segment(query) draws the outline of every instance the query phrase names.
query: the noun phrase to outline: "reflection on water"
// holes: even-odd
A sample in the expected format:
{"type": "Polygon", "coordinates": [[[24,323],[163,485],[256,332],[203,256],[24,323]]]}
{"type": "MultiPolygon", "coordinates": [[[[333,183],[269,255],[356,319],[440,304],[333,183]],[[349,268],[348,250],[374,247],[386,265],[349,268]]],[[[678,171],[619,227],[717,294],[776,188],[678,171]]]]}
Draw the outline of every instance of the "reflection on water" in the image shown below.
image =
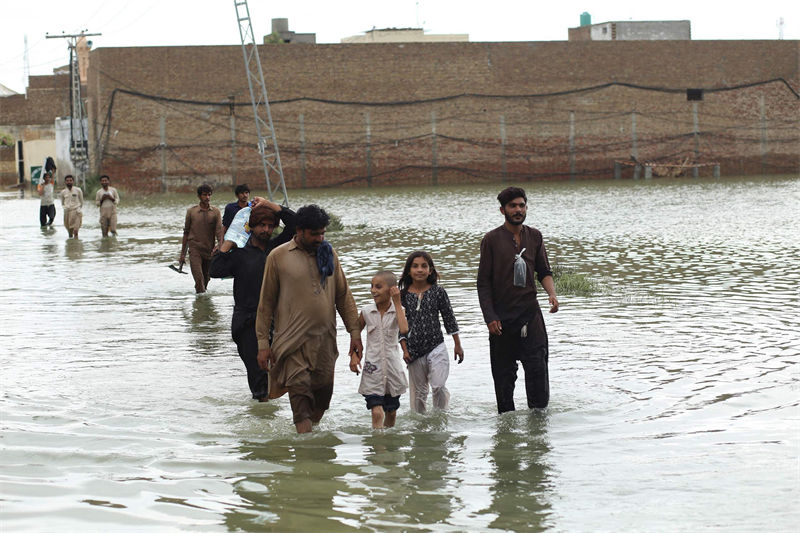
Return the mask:
{"type": "Polygon", "coordinates": [[[525,417],[519,428],[514,426],[519,422],[519,415],[505,415],[500,418],[490,454],[493,484],[490,488],[491,502],[485,512],[495,516],[490,525],[494,529],[506,531],[541,531],[545,528],[550,510],[550,483],[547,464],[550,448],[547,433],[547,414],[536,412],[525,417]]]}
{"type": "MultiPolygon", "coordinates": [[[[787,531],[800,521],[796,463],[800,447],[797,385],[800,233],[800,180],[794,179],[655,180],[528,184],[530,223],[542,230],[552,259],[597,281],[602,290],[590,297],[560,295],[561,311],[545,317],[550,338],[551,405],[545,412],[496,415],[486,331],[474,290],[481,235],[502,222],[495,203],[498,186],[291,192],[293,208],[313,201],[341,217],[347,228],[326,236],[336,247],[359,307],[369,302],[369,279],[378,269],[400,270],[407,253],[420,248],[432,253],[458,320],[466,362],[450,367],[451,409],[446,413],[410,414],[404,397],[395,429],[373,432],[355,377],[340,356],[332,407],[313,435],[295,436],[287,398],[264,404],[251,402],[243,366],[230,339],[232,280],[213,280],[206,295],[195,296],[192,278],[166,269],[178,257],[185,208],[197,202],[193,195],[133,199],[120,210],[120,237],[102,239],[93,206],[87,206],[80,240],[68,240],[62,226],[40,230],[37,200],[1,196],[0,361],[2,439],[0,443],[0,495],[5,530],[122,531],[583,531],[591,529],[649,531],[717,529],[787,531]]],[[[346,353],[346,332],[339,331],[340,353],[346,353]]],[[[516,397],[525,404],[521,382],[516,397]]]]}
{"type": "Polygon", "coordinates": [[[84,246],[83,242],[79,239],[67,239],[65,247],[65,254],[66,258],[72,261],[78,261],[83,259],[84,251],[84,246]]]}

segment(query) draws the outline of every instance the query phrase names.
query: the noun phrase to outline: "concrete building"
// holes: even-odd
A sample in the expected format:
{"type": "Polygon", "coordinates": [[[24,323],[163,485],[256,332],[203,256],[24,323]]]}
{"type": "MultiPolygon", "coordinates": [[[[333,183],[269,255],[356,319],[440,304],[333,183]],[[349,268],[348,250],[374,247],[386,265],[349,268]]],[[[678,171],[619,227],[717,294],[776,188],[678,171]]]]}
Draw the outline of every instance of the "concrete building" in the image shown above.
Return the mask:
{"type": "Polygon", "coordinates": [[[621,21],[582,25],[576,28],[569,28],[569,41],[630,41],[653,40],[691,40],[691,24],[689,20],[681,20],[679,21],[621,21]]]}
{"type": "Polygon", "coordinates": [[[347,37],[341,39],[341,43],[396,43],[429,42],[469,42],[469,34],[425,34],[423,29],[419,28],[393,28],[377,29],[373,28],[362,35],[347,37]]]}
{"type": "Polygon", "coordinates": [[[264,44],[274,43],[276,39],[281,43],[294,44],[302,43],[309,44],[316,44],[316,33],[299,33],[289,30],[289,22],[287,18],[272,18],[272,33],[264,37],[264,44]]]}

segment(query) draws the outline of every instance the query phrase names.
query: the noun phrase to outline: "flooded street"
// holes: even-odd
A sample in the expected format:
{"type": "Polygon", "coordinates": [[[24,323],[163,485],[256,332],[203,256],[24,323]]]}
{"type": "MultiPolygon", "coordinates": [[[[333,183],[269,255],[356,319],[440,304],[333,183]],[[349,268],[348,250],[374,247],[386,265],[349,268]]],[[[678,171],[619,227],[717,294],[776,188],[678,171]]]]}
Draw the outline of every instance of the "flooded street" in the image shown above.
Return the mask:
{"type": "MultiPolygon", "coordinates": [[[[450,371],[451,408],[446,414],[410,415],[405,394],[395,429],[375,433],[346,357],[340,355],[332,406],[313,435],[296,436],[287,396],[264,405],[251,401],[243,367],[230,336],[232,280],[212,280],[207,294],[195,297],[192,278],[167,269],[179,255],[185,209],[197,201],[192,195],[133,198],[121,192],[118,238],[101,239],[97,207],[86,206],[80,240],[67,240],[59,204],[55,228],[40,230],[37,198],[0,197],[0,310],[0,423],[0,523],[2,531],[698,531],[795,531],[800,519],[800,181],[797,177],[528,183],[528,223],[542,230],[551,261],[594,279],[600,287],[591,297],[559,293],[560,312],[545,315],[550,341],[550,406],[542,412],[519,411],[497,416],[488,355],[488,338],[475,290],[480,238],[502,222],[495,196],[503,186],[289,191],[293,209],[314,201],[341,218],[346,228],[326,235],[339,254],[359,308],[369,302],[370,275],[381,268],[399,271],[408,252],[422,248],[432,254],[459,321],[466,361],[450,371]]],[[[211,198],[214,206],[233,201],[233,193],[220,191],[211,198]]],[[[521,377],[516,391],[517,407],[526,405],[521,377]]],[[[348,341],[340,322],[339,349],[346,354],[348,341]]]]}

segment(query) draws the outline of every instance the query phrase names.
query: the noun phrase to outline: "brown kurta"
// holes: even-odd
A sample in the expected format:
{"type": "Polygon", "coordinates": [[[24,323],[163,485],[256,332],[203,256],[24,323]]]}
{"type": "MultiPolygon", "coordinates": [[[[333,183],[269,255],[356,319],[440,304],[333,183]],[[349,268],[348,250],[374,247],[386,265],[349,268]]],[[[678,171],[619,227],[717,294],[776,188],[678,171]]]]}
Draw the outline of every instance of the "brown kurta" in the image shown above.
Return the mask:
{"type": "Polygon", "coordinates": [[[537,314],[541,314],[536,297],[535,273],[540,282],[544,277],[552,275],[541,232],[534,228],[523,225],[521,229],[520,248],[516,246],[512,233],[503,225],[487,233],[481,243],[481,250],[477,281],[478,298],[486,324],[498,319],[505,328],[519,329],[537,314]],[[522,248],[526,248],[522,256],[527,266],[526,287],[516,287],[513,283],[513,277],[515,256],[522,248]]]}
{"type": "Polygon", "coordinates": [[[190,255],[198,255],[205,259],[210,259],[212,250],[213,250],[216,236],[221,233],[222,229],[220,211],[217,207],[211,206],[207,209],[202,209],[198,204],[187,209],[184,230],[184,234],[188,236],[188,246],[190,255]]]}
{"type": "Polygon", "coordinates": [[[271,348],[276,363],[270,372],[271,379],[280,388],[291,386],[290,380],[299,372],[319,368],[331,369],[338,354],[336,343],[336,311],[338,310],[348,332],[359,332],[358,311],[337,255],[334,251],[334,272],[327,280],[325,286],[322,285],[315,255],[305,250],[293,240],[274,249],[267,258],[256,322],[256,332],[260,349],[271,348]],[[269,329],[274,317],[273,343],[269,345],[269,329]],[[314,350],[302,350],[309,342],[314,345],[314,350]],[[304,357],[295,357],[298,351],[304,351],[304,357]]]}

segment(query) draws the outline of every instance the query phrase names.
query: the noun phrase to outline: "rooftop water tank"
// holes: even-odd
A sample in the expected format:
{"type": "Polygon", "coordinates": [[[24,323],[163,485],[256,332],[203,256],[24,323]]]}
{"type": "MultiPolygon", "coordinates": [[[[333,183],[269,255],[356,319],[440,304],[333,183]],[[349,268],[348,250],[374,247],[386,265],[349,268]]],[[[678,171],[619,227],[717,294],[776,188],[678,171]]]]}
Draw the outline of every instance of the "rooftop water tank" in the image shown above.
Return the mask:
{"type": "Polygon", "coordinates": [[[591,25],[591,15],[587,12],[583,12],[580,16],[580,26],[586,26],[591,25]]]}

